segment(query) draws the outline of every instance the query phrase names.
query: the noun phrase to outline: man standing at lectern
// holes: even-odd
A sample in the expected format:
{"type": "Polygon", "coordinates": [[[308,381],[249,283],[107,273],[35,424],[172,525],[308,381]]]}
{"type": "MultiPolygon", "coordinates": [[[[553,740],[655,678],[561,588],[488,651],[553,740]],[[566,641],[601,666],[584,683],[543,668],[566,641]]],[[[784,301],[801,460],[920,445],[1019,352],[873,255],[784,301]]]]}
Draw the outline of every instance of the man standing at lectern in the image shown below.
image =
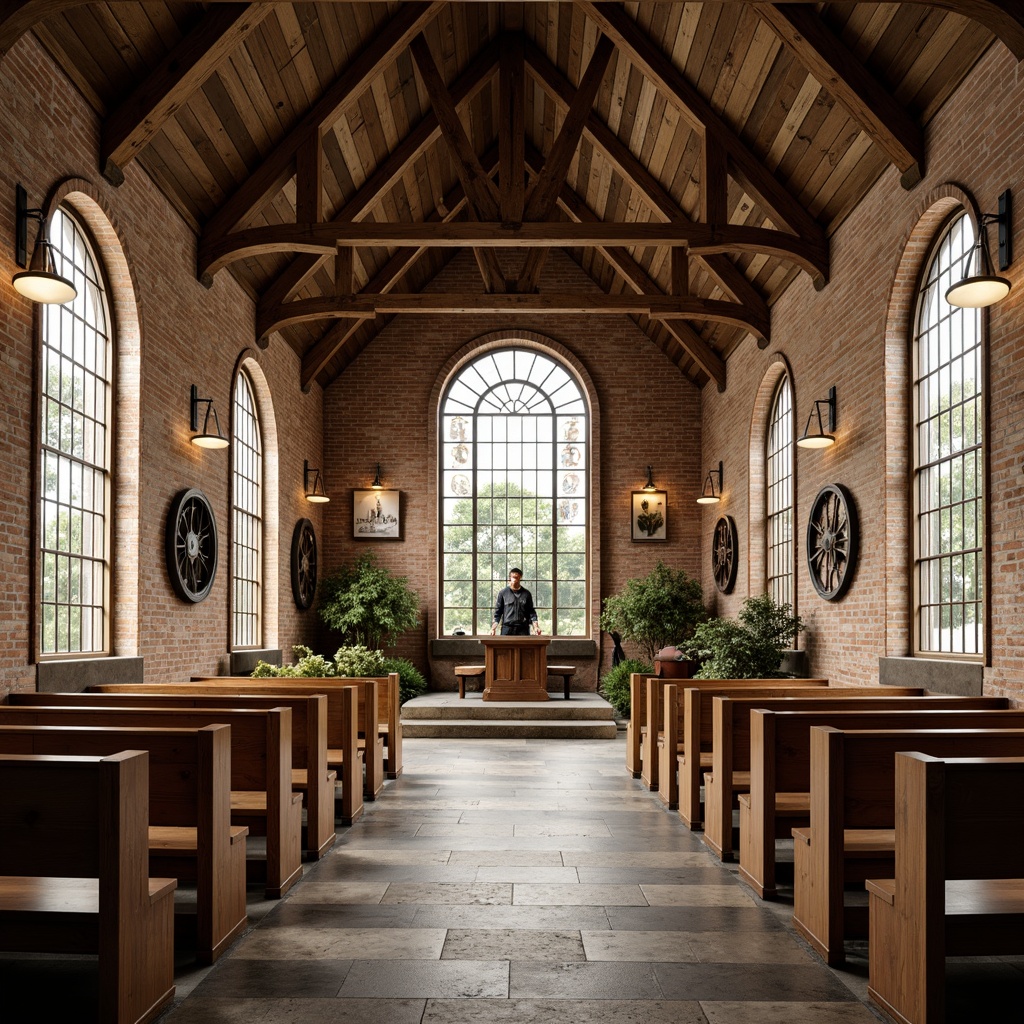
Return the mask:
{"type": "Polygon", "coordinates": [[[509,570],[509,585],[502,589],[497,596],[491,633],[493,635],[501,624],[501,635],[520,636],[529,636],[531,624],[537,636],[542,633],[530,591],[521,586],[522,570],[516,566],[509,570]]]}

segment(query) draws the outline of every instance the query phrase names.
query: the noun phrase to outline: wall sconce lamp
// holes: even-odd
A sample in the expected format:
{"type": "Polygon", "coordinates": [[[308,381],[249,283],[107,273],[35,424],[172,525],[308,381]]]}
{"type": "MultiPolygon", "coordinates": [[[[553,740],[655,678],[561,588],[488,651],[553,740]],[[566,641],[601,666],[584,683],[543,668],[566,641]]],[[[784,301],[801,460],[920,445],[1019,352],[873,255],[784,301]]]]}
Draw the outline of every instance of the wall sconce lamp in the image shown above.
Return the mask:
{"type": "Polygon", "coordinates": [[[1011,211],[1011,192],[1008,188],[998,199],[998,214],[981,214],[978,239],[966,262],[966,276],[946,290],[945,299],[950,305],[967,308],[987,307],[1008,296],[1011,286],[1008,279],[994,275],[988,250],[987,225],[993,223],[998,224],[998,245],[999,269],[1003,271],[1008,269],[1012,261],[1012,238],[1010,229],[1011,211]],[[972,264],[978,273],[971,275],[972,264]],[[974,257],[975,251],[978,255],[976,263],[974,257]]]}
{"type": "Polygon", "coordinates": [[[322,475],[320,469],[310,469],[307,459],[304,463],[304,490],[306,499],[312,503],[328,503],[331,499],[326,495],[322,475]],[[309,484],[312,473],[312,486],[309,484]]]}
{"type": "Polygon", "coordinates": [[[836,419],[836,387],[832,386],[829,390],[827,400],[815,400],[813,409],[808,418],[803,435],[796,441],[797,445],[804,448],[819,449],[830,447],[835,443],[834,435],[836,419]],[[812,421],[816,416],[817,422],[817,431],[812,432],[811,427],[812,421]],[[826,412],[824,421],[822,415],[822,409],[824,405],[826,412]]]}
{"type": "Polygon", "coordinates": [[[29,265],[29,269],[14,275],[12,283],[17,291],[34,302],[50,304],[64,304],[77,298],[77,290],[71,281],[57,274],[53,247],[47,238],[43,211],[39,208],[28,208],[26,191],[19,183],[16,187],[16,262],[21,268],[29,265]],[[39,222],[30,266],[27,260],[27,231],[30,218],[39,222]]]}
{"type": "Polygon", "coordinates": [[[657,489],[653,481],[652,466],[647,466],[647,480],[642,489],[647,492],[652,492],[657,489]]]}
{"type": "Polygon", "coordinates": [[[194,433],[191,439],[192,444],[205,449],[222,449],[228,447],[228,441],[220,430],[219,419],[212,398],[199,398],[197,385],[192,385],[190,393],[190,429],[194,432],[199,430],[198,422],[199,404],[205,404],[206,408],[202,431],[198,433],[194,433]],[[213,417],[215,432],[210,432],[210,424],[211,412],[213,417]]]}
{"type": "Polygon", "coordinates": [[[696,499],[698,504],[715,504],[721,501],[723,474],[723,464],[720,460],[717,470],[710,468],[705,479],[701,495],[696,499]],[[717,475],[717,490],[715,484],[715,478],[717,475]]]}
{"type": "Polygon", "coordinates": [[[375,477],[371,485],[371,488],[376,489],[382,489],[383,485],[381,479],[381,472],[380,463],[376,462],[376,472],[375,477]]]}

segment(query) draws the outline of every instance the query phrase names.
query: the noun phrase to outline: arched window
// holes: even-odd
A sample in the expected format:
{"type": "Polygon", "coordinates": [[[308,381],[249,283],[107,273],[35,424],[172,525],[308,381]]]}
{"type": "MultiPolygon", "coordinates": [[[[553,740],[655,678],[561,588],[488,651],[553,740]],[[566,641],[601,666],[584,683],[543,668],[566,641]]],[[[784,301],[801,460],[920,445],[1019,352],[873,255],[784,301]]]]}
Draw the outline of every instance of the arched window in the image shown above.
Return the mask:
{"type": "Polygon", "coordinates": [[[588,597],[589,421],[586,402],[577,379],[561,364],[534,349],[510,348],[487,353],[464,367],[448,387],[441,404],[439,467],[441,503],[442,634],[450,635],[461,629],[470,635],[490,632],[497,592],[506,584],[509,569],[515,565],[524,571],[523,583],[532,593],[543,632],[559,636],[588,635],[588,597]]]}
{"type": "Polygon", "coordinates": [[[937,242],[919,294],[913,350],[914,416],[915,590],[916,652],[975,655],[983,654],[983,573],[984,559],[982,355],[980,314],[977,310],[950,306],[944,299],[945,290],[964,275],[975,242],[972,221],[963,213],[949,224],[937,242]]]}
{"type": "Polygon", "coordinates": [[[40,654],[108,653],[110,646],[110,473],[112,414],[111,388],[112,362],[111,320],[105,281],[89,240],[68,209],[61,207],[53,215],[49,235],[54,244],[57,273],[74,281],[79,295],[68,304],[42,306],[40,471],[41,475],[40,528],[40,654]]]}
{"type": "Polygon", "coordinates": [[[263,512],[263,457],[260,428],[251,382],[245,372],[238,372],[234,388],[232,513],[233,517],[232,552],[232,648],[256,648],[262,645],[263,512]]]}
{"type": "Polygon", "coordinates": [[[793,440],[792,390],[789,376],[785,374],[777,385],[770,412],[766,451],[766,519],[767,591],[778,604],[793,604],[794,551],[793,546],[793,440]]]}

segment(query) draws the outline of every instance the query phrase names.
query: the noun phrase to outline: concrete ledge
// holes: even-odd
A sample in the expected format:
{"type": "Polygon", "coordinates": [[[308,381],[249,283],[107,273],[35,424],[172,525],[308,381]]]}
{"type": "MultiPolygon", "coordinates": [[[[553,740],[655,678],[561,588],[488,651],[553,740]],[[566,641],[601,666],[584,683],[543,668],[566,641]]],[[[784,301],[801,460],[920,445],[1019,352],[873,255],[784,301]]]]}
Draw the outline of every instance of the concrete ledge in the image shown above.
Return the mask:
{"type": "Polygon", "coordinates": [[[109,683],[143,684],[144,659],[140,657],[96,657],[94,658],[49,660],[38,662],[36,684],[38,692],[54,693],[67,692],[80,692],[88,686],[109,683]]]}
{"type": "Polygon", "coordinates": [[[244,650],[231,652],[229,659],[229,674],[233,676],[238,675],[251,675],[259,660],[278,667],[282,666],[282,651],[278,649],[263,649],[261,650],[244,650]]]}
{"type": "Polygon", "coordinates": [[[920,686],[936,693],[963,696],[983,696],[983,666],[981,662],[904,657],[879,657],[879,681],[881,685],[920,686]]]}
{"type": "MultiPolygon", "coordinates": [[[[430,640],[430,653],[433,658],[457,658],[461,660],[483,660],[483,647],[479,640],[471,638],[446,637],[430,640]]],[[[548,660],[555,660],[596,657],[597,645],[594,640],[582,639],[553,639],[547,647],[548,660]]]]}

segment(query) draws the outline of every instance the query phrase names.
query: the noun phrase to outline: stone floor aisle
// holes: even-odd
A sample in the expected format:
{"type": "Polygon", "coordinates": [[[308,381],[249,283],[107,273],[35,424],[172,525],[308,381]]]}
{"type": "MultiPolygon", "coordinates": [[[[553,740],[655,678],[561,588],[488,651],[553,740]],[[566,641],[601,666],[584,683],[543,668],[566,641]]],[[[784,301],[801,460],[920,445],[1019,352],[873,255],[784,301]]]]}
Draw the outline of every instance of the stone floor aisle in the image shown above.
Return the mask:
{"type": "Polygon", "coordinates": [[[863,1002],[864,978],[830,971],[794,934],[786,910],[759,903],[654,796],[625,775],[622,738],[612,741],[410,739],[405,746],[406,768],[353,828],[343,831],[335,848],[221,960],[159,1024],[284,1024],[663,1024],[868,1024],[884,1018],[863,1002]]]}

